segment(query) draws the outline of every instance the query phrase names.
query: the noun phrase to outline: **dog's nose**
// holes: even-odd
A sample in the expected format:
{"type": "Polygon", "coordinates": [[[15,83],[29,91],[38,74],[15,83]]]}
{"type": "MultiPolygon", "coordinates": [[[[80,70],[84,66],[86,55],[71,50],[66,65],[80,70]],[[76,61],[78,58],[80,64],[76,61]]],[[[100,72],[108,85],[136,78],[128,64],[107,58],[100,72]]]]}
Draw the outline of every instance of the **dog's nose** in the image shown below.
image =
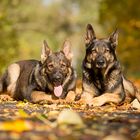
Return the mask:
{"type": "Polygon", "coordinates": [[[105,61],[102,59],[101,59],[97,61],[97,64],[100,66],[104,65],[105,61]]]}
{"type": "Polygon", "coordinates": [[[55,76],[54,80],[55,82],[59,82],[61,80],[61,76],[60,75],[56,75],[58,76],[55,76]]]}

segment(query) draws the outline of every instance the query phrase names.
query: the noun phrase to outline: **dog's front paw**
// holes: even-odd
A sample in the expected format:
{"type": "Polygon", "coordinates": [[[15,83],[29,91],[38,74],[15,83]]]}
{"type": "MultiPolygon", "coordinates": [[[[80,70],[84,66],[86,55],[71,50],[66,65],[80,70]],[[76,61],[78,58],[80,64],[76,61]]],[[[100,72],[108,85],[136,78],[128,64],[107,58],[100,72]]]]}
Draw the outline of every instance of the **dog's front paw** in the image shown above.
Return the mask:
{"type": "Polygon", "coordinates": [[[8,95],[2,94],[4,95],[0,95],[0,100],[3,101],[12,101],[14,99],[12,98],[8,95]]]}
{"type": "Polygon", "coordinates": [[[99,99],[98,97],[95,97],[91,100],[93,101],[91,101],[87,104],[90,106],[96,107],[99,107],[105,104],[105,102],[104,101],[99,99]]]}
{"type": "Polygon", "coordinates": [[[80,96],[80,100],[76,101],[83,104],[87,104],[92,102],[93,97],[88,93],[87,92],[83,92],[80,96]]]}
{"type": "Polygon", "coordinates": [[[76,99],[75,98],[76,95],[74,91],[69,91],[66,97],[66,101],[68,102],[72,102],[76,99]]]}
{"type": "Polygon", "coordinates": [[[43,101],[39,101],[38,104],[42,105],[46,104],[49,105],[53,104],[53,101],[45,100],[41,100],[43,101]]]}

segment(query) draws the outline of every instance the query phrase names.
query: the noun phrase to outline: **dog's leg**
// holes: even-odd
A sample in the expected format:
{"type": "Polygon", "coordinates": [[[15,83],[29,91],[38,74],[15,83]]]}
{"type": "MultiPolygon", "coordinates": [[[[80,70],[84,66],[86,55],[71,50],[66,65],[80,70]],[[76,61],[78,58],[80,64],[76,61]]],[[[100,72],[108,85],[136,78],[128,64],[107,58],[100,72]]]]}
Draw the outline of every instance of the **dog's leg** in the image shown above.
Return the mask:
{"type": "Polygon", "coordinates": [[[15,96],[14,95],[14,93],[16,89],[16,84],[20,74],[20,66],[18,64],[14,63],[15,64],[12,64],[9,66],[7,72],[8,70],[8,78],[9,82],[7,83],[9,83],[7,87],[7,90],[11,97],[15,96]]]}
{"type": "Polygon", "coordinates": [[[32,103],[36,103],[47,104],[45,103],[50,104],[55,103],[59,103],[65,101],[63,99],[59,99],[52,95],[53,94],[48,94],[42,91],[33,91],[31,94],[31,101],[32,103]]]}
{"type": "Polygon", "coordinates": [[[65,102],[74,102],[75,98],[75,91],[69,91],[65,100],[67,101],[65,102]]]}
{"type": "Polygon", "coordinates": [[[20,68],[18,64],[14,63],[15,64],[11,64],[6,71],[0,80],[0,92],[4,92],[7,91],[6,93],[10,95],[12,98],[16,87],[16,83],[20,73],[20,68]]]}
{"type": "Polygon", "coordinates": [[[123,84],[125,91],[126,89],[127,94],[131,94],[129,95],[134,97],[135,95],[135,89],[133,84],[131,84],[133,83],[129,81],[123,77],[123,84]]]}
{"type": "Polygon", "coordinates": [[[123,77],[123,85],[125,90],[126,96],[126,98],[127,96],[126,101],[127,99],[131,101],[130,102],[136,97],[140,103],[140,95],[137,89],[134,84],[130,81],[123,77]]]}
{"type": "Polygon", "coordinates": [[[93,98],[92,100],[93,101],[88,104],[90,105],[97,106],[101,106],[107,103],[113,103],[118,104],[122,102],[122,98],[120,94],[116,93],[104,93],[104,94],[98,97],[93,98]]]}
{"type": "Polygon", "coordinates": [[[122,100],[119,94],[115,93],[111,94],[113,93],[104,93],[104,94],[98,97],[95,97],[92,101],[93,106],[101,106],[107,103],[112,103],[119,104],[122,100]]]}
{"type": "Polygon", "coordinates": [[[91,95],[93,94],[85,91],[83,91],[80,97],[80,100],[77,101],[81,103],[88,104],[90,102],[92,102],[93,96],[91,95]]]}
{"type": "Polygon", "coordinates": [[[123,87],[124,86],[120,85],[112,92],[106,92],[101,95],[97,97],[94,97],[92,101],[92,102],[89,103],[89,105],[97,106],[101,106],[107,103],[113,103],[118,104],[122,102],[123,100],[124,102],[125,97],[125,93],[123,89],[123,87]]]}
{"type": "Polygon", "coordinates": [[[78,95],[78,97],[77,96],[75,100],[77,101],[77,99],[79,103],[80,102],[85,103],[89,104],[87,103],[92,102],[93,97],[95,97],[99,95],[99,93],[93,84],[88,84],[85,82],[83,82],[83,86],[82,89],[83,87],[81,95],[78,95]],[[78,98],[80,99],[78,100],[77,98],[78,98]]]}
{"type": "Polygon", "coordinates": [[[51,94],[46,94],[45,92],[39,91],[33,91],[31,94],[31,102],[34,103],[39,103],[43,101],[52,101],[51,94]]]}

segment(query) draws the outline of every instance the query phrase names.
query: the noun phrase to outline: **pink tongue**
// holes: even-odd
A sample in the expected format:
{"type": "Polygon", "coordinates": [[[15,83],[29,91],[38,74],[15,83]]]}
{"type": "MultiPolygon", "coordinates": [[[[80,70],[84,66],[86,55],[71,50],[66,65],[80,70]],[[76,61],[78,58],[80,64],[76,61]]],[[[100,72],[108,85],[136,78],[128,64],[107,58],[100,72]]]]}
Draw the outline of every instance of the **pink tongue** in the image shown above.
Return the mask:
{"type": "Polygon", "coordinates": [[[60,86],[54,87],[54,93],[56,97],[60,97],[62,94],[62,89],[63,91],[61,84],[60,86]]]}

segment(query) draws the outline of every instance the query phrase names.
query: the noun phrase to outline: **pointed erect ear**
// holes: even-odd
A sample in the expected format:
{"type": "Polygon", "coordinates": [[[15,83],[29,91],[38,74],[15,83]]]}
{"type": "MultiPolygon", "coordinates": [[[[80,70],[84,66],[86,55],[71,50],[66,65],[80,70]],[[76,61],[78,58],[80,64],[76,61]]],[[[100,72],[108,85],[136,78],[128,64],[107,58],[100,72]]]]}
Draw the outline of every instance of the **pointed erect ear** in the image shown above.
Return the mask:
{"type": "Polygon", "coordinates": [[[117,29],[110,35],[109,40],[110,41],[112,46],[115,47],[118,45],[118,30],[117,29]]]}
{"type": "Polygon", "coordinates": [[[51,53],[51,51],[49,47],[48,46],[47,42],[44,40],[43,43],[41,55],[41,62],[44,63],[44,62],[51,53]]]}
{"type": "Polygon", "coordinates": [[[96,39],[95,33],[91,24],[87,24],[86,31],[85,43],[88,44],[91,42],[92,42],[93,39],[96,39]]]}
{"type": "Polygon", "coordinates": [[[70,41],[66,40],[63,45],[63,50],[62,50],[65,55],[67,59],[71,60],[72,59],[72,55],[71,51],[70,47],[71,49],[71,45],[70,41]]]}

